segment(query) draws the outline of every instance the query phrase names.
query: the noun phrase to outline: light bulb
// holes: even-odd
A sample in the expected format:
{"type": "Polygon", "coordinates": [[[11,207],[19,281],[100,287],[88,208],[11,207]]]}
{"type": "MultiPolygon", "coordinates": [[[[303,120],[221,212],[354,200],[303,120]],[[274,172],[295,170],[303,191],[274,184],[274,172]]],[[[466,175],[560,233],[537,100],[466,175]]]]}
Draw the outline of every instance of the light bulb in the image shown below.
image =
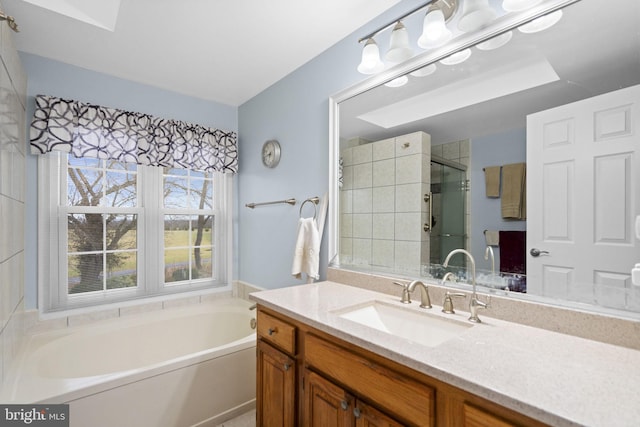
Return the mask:
{"type": "Polygon", "coordinates": [[[494,37],[484,42],[477,44],[476,47],[481,50],[487,51],[496,49],[504,45],[510,41],[513,35],[514,34],[510,31],[502,34],[494,37]]]}
{"type": "Polygon", "coordinates": [[[496,13],[489,5],[488,0],[465,0],[463,4],[463,14],[458,22],[458,29],[464,32],[470,32],[475,31],[487,25],[497,17],[496,13]]]}
{"type": "Polygon", "coordinates": [[[408,77],[406,76],[401,76],[399,77],[394,79],[386,83],[385,82],[385,86],[394,88],[403,86],[404,85],[408,82],[408,77]]]}
{"type": "Polygon", "coordinates": [[[503,9],[508,12],[516,12],[525,10],[530,8],[540,3],[543,0],[504,0],[502,4],[503,9]]]}

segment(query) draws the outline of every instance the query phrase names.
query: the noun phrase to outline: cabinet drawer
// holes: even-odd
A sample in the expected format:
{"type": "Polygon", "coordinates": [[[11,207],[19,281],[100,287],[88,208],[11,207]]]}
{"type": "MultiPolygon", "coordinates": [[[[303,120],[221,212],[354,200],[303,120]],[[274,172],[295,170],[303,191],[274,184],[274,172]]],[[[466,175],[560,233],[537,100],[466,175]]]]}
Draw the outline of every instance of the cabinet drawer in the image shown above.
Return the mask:
{"type": "Polygon", "coordinates": [[[275,345],[290,354],[296,354],[296,342],[295,338],[296,334],[296,328],[292,325],[284,321],[270,315],[260,310],[257,317],[257,333],[259,337],[275,345]]]}
{"type": "Polygon", "coordinates": [[[331,343],[311,334],[307,334],[304,343],[305,360],[309,365],[366,400],[373,402],[379,407],[390,414],[412,425],[431,426],[435,425],[435,390],[428,386],[371,361],[364,357],[331,343]]]}
{"type": "Polygon", "coordinates": [[[488,412],[475,407],[466,403],[463,405],[464,427],[517,427],[517,425],[496,416],[488,412]]]}

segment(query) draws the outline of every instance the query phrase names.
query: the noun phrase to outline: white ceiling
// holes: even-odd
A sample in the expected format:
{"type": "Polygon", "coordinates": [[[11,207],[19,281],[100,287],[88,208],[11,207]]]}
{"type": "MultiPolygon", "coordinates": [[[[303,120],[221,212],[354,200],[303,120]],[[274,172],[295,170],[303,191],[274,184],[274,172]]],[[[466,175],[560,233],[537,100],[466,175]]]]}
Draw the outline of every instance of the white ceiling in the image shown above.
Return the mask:
{"type": "Polygon", "coordinates": [[[240,105],[353,32],[401,0],[273,0],[269,1],[237,0],[2,0],[7,14],[15,17],[21,31],[14,36],[19,50],[117,77],[233,106],[240,105]]]}

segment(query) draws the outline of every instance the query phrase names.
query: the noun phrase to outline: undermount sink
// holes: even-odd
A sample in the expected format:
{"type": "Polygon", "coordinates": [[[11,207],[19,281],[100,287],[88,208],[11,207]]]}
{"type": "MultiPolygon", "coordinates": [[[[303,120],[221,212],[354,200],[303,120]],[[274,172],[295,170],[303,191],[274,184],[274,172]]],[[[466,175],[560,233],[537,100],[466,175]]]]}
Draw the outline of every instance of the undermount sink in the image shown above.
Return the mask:
{"type": "Polygon", "coordinates": [[[468,330],[473,325],[455,320],[443,318],[426,312],[422,313],[410,308],[401,307],[380,301],[371,301],[367,303],[341,309],[334,312],[337,316],[392,335],[427,346],[434,347],[468,330]]]}

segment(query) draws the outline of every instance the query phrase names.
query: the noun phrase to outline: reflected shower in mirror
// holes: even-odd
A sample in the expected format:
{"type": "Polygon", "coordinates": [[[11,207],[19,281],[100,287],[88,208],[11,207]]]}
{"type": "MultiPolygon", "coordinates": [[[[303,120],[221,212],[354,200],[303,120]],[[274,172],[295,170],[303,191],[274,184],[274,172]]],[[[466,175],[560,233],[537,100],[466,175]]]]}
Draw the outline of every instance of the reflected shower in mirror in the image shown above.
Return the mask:
{"type": "MultiPolygon", "coordinates": [[[[639,138],[640,94],[640,4],[635,0],[613,0],[605,4],[591,0],[580,0],[562,8],[562,18],[547,30],[534,33],[512,29],[471,48],[471,54],[465,62],[451,65],[427,59],[421,66],[429,66],[431,73],[420,78],[411,72],[404,87],[377,86],[337,100],[335,161],[342,162],[336,217],[338,224],[334,258],[338,267],[389,274],[441,278],[446,271],[441,265],[449,250],[467,248],[477,261],[479,282],[489,288],[527,293],[565,304],[569,302],[640,313],[640,287],[632,284],[630,270],[640,259],[640,245],[633,235],[635,217],[640,214],[639,138]],[[509,33],[507,44],[494,41],[509,33]]],[[[466,281],[464,259],[455,258],[459,280],[466,281]]],[[[461,45],[454,39],[449,43],[457,50],[461,45]]]]}

